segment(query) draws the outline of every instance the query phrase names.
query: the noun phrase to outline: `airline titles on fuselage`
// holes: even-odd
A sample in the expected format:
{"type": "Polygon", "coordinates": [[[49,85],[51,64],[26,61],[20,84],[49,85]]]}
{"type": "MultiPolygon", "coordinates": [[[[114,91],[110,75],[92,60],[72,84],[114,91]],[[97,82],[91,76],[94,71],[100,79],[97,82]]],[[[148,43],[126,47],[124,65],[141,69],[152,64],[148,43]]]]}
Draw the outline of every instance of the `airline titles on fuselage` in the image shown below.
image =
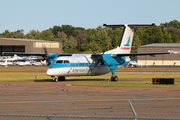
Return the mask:
{"type": "Polygon", "coordinates": [[[89,70],[89,68],[70,68],[70,70],[66,73],[74,72],[72,73],[77,73],[88,72],[89,70]]]}

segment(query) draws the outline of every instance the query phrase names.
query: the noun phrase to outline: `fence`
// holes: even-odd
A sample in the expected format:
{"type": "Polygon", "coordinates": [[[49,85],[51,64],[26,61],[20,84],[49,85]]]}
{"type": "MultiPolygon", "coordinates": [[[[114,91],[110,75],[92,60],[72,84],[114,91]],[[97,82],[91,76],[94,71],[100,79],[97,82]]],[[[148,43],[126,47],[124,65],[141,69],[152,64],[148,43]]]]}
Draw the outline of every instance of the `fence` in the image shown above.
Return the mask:
{"type": "Polygon", "coordinates": [[[85,119],[90,120],[90,119],[93,120],[103,120],[105,119],[110,120],[108,119],[115,120],[132,120],[130,119],[137,120],[180,120],[180,118],[171,118],[155,117],[141,117],[133,116],[135,117],[131,116],[87,116],[71,115],[46,115],[30,114],[8,114],[0,113],[0,119],[3,120],[60,120],[58,119],[64,120],[62,119],[67,120],[87,120],[85,119]]]}

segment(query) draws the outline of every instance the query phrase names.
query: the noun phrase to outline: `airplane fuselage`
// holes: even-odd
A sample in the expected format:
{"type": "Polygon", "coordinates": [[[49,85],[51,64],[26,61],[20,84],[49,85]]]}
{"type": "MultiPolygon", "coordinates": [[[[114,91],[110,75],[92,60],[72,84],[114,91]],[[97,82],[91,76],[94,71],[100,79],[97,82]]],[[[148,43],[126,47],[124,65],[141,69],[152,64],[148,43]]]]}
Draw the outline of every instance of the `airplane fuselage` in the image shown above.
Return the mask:
{"type": "MultiPolygon", "coordinates": [[[[104,60],[112,63],[108,63],[108,65],[100,62],[95,68],[95,66],[97,62],[97,58],[96,60],[91,57],[91,54],[77,54],[73,56],[59,57],[53,61],[51,65],[48,68],[46,72],[47,75],[52,76],[87,76],[102,75],[110,72],[110,69],[114,63],[115,64],[117,65],[117,68],[128,63],[130,61],[126,61],[122,64],[120,64],[120,60],[119,62],[118,60],[116,64],[112,59],[111,61],[109,57],[108,60],[104,60]]],[[[105,54],[104,56],[106,56],[105,54]]],[[[130,60],[129,58],[128,60],[130,60]]]]}

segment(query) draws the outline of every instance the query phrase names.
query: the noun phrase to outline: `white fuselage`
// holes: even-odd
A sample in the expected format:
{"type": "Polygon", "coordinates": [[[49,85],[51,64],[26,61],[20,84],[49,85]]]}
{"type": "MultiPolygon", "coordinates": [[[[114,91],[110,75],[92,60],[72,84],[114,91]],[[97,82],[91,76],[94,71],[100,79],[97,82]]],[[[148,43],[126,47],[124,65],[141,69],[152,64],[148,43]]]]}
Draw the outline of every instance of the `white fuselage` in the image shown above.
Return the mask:
{"type": "Polygon", "coordinates": [[[82,55],[80,56],[61,57],[58,57],[48,68],[46,72],[47,75],[52,76],[87,76],[100,75],[105,74],[109,72],[110,72],[109,65],[102,65],[98,64],[95,68],[94,66],[96,65],[97,61],[93,61],[93,58],[92,60],[91,55],[82,55]],[[62,63],[61,63],[62,60],[64,62],[62,63]],[[59,64],[58,61],[60,61],[60,62],[59,64]],[[69,64],[68,62],[69,60],[69,64]]]}

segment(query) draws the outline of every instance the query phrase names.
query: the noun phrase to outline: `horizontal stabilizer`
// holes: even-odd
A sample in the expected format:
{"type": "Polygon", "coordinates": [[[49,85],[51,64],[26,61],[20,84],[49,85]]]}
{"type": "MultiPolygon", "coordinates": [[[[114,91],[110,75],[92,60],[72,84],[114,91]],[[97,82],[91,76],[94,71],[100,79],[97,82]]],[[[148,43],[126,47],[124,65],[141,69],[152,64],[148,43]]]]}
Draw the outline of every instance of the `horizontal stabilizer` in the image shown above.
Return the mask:
{"type": "MultiPolygon", "coordinates": [[[[154,23],[150,24],[126,24],[130,27],[156,27],[158,26],[154,23]]],[[[125,25],[124,24],[118,25],[113,25],[103,24],[103,26],[110,27],[124,27],[125,25]]]]}
{"type": "Polygon", "coordinates": [[[161,52],[157,53],[136,53],[122,54],[113,54],[110,56],[115,57],[128,56],[137,56],[148,55],[152,56],[155,55],[168,54],[172,54],[169,52],[161,52]]]}

